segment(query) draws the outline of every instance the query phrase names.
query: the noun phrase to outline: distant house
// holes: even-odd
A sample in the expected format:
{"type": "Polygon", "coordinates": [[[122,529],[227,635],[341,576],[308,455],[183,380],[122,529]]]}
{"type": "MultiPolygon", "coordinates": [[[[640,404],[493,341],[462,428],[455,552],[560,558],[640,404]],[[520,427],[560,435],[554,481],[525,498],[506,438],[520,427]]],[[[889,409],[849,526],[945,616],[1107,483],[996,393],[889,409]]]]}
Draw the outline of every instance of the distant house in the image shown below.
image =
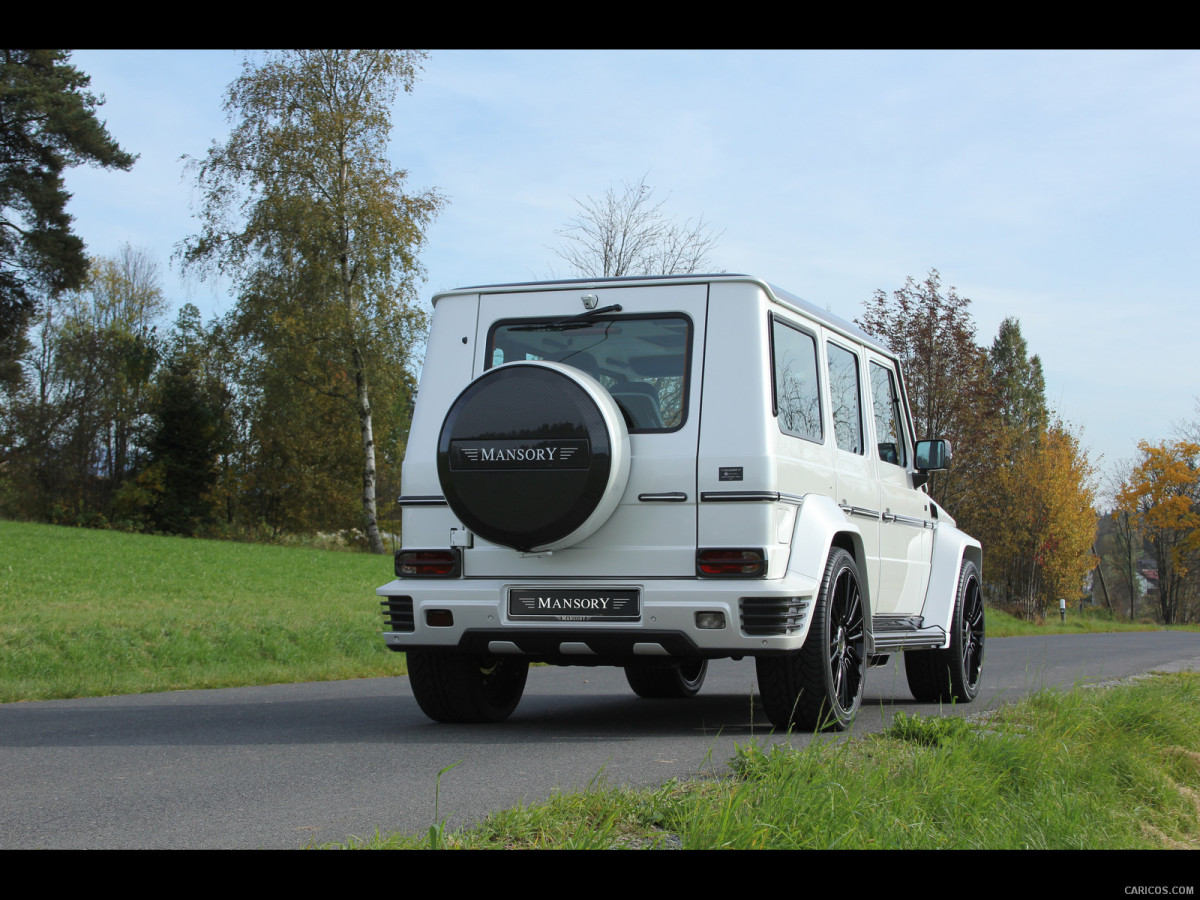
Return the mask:
{"type": "Polygon", "coordinates": [[[1147,581],[1152,582],[1156,588],[1159,578],[1156,560],[1146,558],[1138,560],[1137,567],[1138,573],[1144,577],[1147,581]]]}

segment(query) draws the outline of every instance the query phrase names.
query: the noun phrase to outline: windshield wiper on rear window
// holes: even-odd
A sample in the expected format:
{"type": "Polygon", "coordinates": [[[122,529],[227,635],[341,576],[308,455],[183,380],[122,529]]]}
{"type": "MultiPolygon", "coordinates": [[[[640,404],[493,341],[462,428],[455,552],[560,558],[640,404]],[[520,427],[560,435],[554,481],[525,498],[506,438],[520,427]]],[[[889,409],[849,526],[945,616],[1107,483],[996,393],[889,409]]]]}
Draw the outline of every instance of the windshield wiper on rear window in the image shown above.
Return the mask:
{"type": "Polygon", "coordinates": [[[512,332],[566,330],[587,327],[595,318],[605,314],[621,312],[623,307],[619,304],[614,304],[595,310],[590,310],[578,315],[568,317],[550,322],[516,326],[508,328],[512,332]]]}

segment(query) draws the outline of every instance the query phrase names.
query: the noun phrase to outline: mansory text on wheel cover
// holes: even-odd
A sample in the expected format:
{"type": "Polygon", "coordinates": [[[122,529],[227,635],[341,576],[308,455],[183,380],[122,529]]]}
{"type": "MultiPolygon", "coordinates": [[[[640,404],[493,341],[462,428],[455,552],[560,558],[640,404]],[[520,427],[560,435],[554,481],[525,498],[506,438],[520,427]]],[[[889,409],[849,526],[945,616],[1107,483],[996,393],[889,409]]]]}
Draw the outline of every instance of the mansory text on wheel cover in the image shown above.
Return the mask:
{"type": "Polygon", "coordinates": [[[617,508],[628,478],[630,456],[629,437],[622,414],[605,388],[588,374],[560,362],[514,362],[488,370],[472,382],[453,403],[443,423],[438,445],[437,465],[440,483],[450,508],[469,529],[486,540],[523,551],[555,550],[577,543],[596,531],[617,508]]]}

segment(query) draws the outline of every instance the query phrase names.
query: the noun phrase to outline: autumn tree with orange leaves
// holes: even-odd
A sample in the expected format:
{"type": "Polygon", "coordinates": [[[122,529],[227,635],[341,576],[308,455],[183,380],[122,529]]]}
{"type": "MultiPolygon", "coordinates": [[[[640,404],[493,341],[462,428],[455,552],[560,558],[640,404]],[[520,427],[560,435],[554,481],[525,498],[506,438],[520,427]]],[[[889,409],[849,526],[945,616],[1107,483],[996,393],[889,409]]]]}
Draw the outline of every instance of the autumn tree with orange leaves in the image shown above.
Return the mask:
{"type": "Polygon", "coordinates": [[[1086,574],[1095,565],[1091,550],[1095,536],[1093,469],[1076,436],[1063,423],[1054,421],[1023,446],[1011,445],[1010,455],[996,471],[994,489],[997,500],[990,544],[984,546],[991,568],[989,579],[1003,597],[1030,617],[1044,615],[1047,603],[1078,597],[1086,574]]]}
{"type": "Polygon", "coordinates": [[[1137,518],[1143,535],[1152,548],[1158,569],[1158,616],[1165,625],[1188,622],[1199,610],[1193,609],[1194,581],[1187,576],[1200,567],[1200,444],[1186,440],[1155,444],[1144,441],[1139,443],[1140,459],[1116,495],[1117,507],[1114,516],[1124,512],[1137,518]]]}

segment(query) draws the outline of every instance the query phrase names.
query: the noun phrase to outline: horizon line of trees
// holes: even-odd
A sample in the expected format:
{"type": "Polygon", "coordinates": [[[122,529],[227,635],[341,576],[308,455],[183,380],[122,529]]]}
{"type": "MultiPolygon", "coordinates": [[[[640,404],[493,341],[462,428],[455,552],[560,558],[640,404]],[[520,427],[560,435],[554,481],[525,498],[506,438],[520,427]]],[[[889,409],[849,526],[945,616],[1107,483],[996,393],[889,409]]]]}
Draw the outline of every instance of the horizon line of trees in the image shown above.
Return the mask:
{"type": "MultiPolygon", "coordinates": [[[[0,403],[0,431],[6,451],[0,459],[0,516],[53,523],[183,535],[271,539],[290,533],[341,532],[368,546],[356,484],[361,485],[362,447],[346,374],[328,365],[329,379],[346,387],[342,395],[308,389],[295,378],[246,323],[240,309],[205,323],[195,305],[186,304],[169,327],[156,264],[145,251],[125,246],[118,257],[92,260],[92,275],[82,289],[41,300],[29,325],[29,351],[19,359],[22,380],[8,386],[0,403]]],[[[385,439],[378,475],[381,490],[399,494],[399,470],[416,379],[403,365],[391,378],[381,378],[374,406],[376,426],[385,439]]]]}

